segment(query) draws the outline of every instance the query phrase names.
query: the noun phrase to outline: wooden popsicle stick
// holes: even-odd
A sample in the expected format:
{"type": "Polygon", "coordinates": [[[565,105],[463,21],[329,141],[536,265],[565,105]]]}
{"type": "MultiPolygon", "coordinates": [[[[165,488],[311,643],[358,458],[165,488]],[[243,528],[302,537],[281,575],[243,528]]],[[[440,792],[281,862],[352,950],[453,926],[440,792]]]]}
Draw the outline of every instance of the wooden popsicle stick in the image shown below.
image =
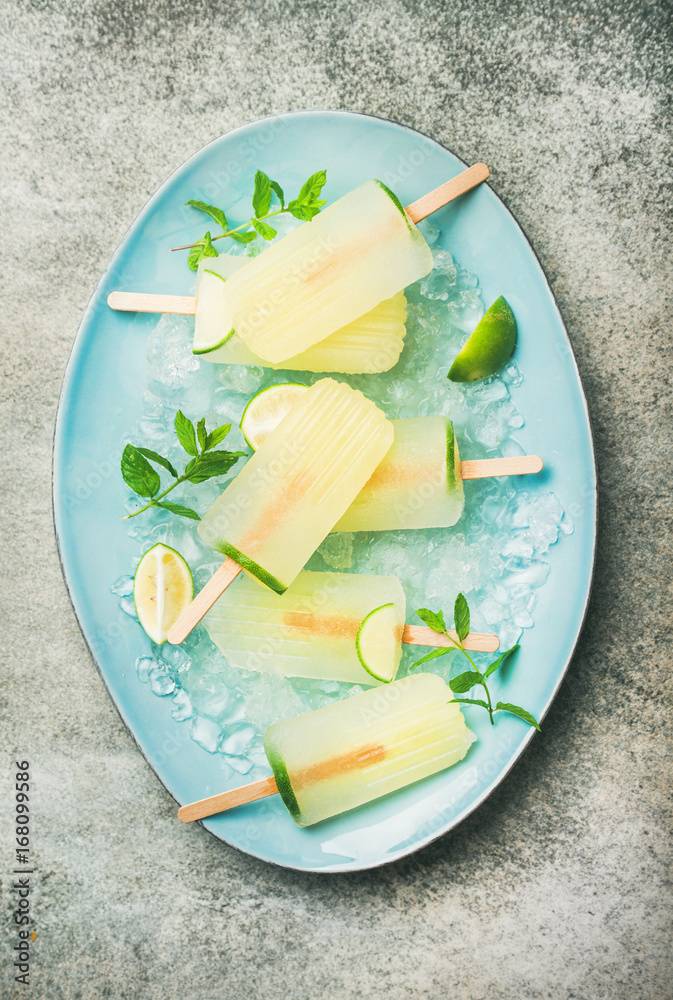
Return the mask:
{"type": "Polygon", "coordinates": [[[185,823],[192,822],[232,808],[277,793],[277,788],[275,777],[271,776],[253,783],[222,793],[182,806],[178,811],[178,818],[185,823]]]}
{"type": "Polygon", "coordinates": [[[196,301],[195,296],[183,296],[163,294],[113,291],[108,296],[107,302],[109,307],[118,311],[130,311],[150,313],[167,313],[181,315],[195,315],[196,301]]]}
{"type": "MultiPolygon", "coordinates": [[[[488,166],[478,162],[405,208],[405,212],[414,223],[419,222],[461,195],[477,186],[488,178],[490,173],[488,166]]],[[[107,302],[110,308],[120,311],[130,311],[187,315],[195,315],[195,298],[191,296],[181,296],[158,294],[115,291],[109,294],[107,302]]]]}
{"type": "MultiPolygon", "coordinates": [[[[408,644],[437,647],[450,647],[455,646],[448,637],[436,632],[428,627],[411,625],[405,625],[402,637],[402,643],[408,644]]],[[[464,641],[465,648],[473,651],[486,652],[495,652],[500,646],[499,640],[496,635],[470,632],[464,641]]],[[[448,629],[449,635],[458,642],[458,635],[454,630],[448,629]]]]}
{"type": "Polygon", "coordinates": [[[421,221],[453,200],[487,180],[490,174],[488,166],[483,163],[477,163],[470,167],[405,208],[407,214],[414,223],[421,221]]]}
{"type": "Polygon", "coordinates": [[[167,632],[168,643],[179,644],[187,637],[242,570],[240,566],[233,560],[227,557],[224,562],[167,632]]]}
{"type": "Polygon", "coordinates": [[[465,480],[514,475],[531,474],[539,472],[543,467],[543,459],[537,455],[526,455],[522,456],[461,461],[461,478],[465,480]]]}

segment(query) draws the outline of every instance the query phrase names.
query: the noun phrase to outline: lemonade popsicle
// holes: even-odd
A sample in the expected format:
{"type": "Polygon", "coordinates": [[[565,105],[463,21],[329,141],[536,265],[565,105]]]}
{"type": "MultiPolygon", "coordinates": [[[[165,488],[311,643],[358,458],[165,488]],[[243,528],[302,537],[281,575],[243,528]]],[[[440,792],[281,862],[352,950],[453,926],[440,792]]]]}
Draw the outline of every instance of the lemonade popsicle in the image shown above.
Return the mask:
{"type": "Polygon", "coordinates": [[[422,673],[359,694],[303,715],[274,724],[265,733],[264,746],[280,795],[296,823],[305,827],[383,796],[450,766],[464,758],[476,736],[467,728],[458,704],[450,704],[452,693],[440,676],[422,673]]]}
{"type": "Polygon", "coordinates": [[[392,420],[394,430],[394,443],[365,486],[336,525],[333,531],[373,531],[452,526],[460,517],[465,503],[458,446],[451,421],[444,415],[392,420]]]}
{"type": "Polygon", "coordinates": [[[215,549],[234,560],[242,569],[279,594],[284,592],[356,496],[393,443],[393,427],[380,410],[361,393],[331,379],[318,380],[270,434],[203,517],[198,528],[199,535],[215,549]]]}
{"type": "Polygon", "coordinates": [[[404,592],[397,577],[343,573],[301,571],[283,596],[275,595],[244,576],[227,590],[202,620],[211,638],[233,666],[288,676],[319,678],[369,685],[393,679],[399,665],[406,604],[404,592]]]}
{"type": "Polygon", "coordinates": [[[336,332],[431,271],[434,264],[430,248],[395,195],[381,181],[369,180],[251,259],[225,282],[220,304],[223,339],[232,328],[254,354],[272,363],[284,362],[336,332]]]}
{"type": "Polygon", "coordinates": [[[406,330],[406,297],[402,291],[378,304],[371,310],[299,354],[280,363],[272,363],[254,354],[234,330],[222,331],[220,300],[226,295],[223,283],[245,264],[246,258],[224,254],[216,258],[208,258],[200,263],[197,276],[196,293],[197,306],[195,324],[194,349],[203,359],[215,363],[256,365],[267,368],[317,372],[366,373],[378,373],[387,371],[397,363],[404,345],[406,330]],[[213,349],[200,350],[199,345],[217,343],[221,345],[213,349]]]}

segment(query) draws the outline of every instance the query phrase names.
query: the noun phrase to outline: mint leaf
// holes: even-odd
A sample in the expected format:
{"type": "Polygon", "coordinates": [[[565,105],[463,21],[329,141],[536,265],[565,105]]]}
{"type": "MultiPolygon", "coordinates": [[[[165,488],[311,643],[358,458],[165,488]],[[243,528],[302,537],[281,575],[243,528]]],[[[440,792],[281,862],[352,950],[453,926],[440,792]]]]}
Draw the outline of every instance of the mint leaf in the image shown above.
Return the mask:
{"type": "Polygon", "coordinates": [[[214,477],[226,474],[240,457],[244,457],[245,452],[212,451],[201,455],[191,460],[186,467],[185,476],[193,483],[199,483],[214,477]]]}
{"type": "Polygon", "coordinates": [[[495,711],[502,710],[514,715],[520,718],[531,726],[540,731],[540,727],[534,716],[522,708],[513,704],[498,702],[495,707],[495,711]]]}
{"type": "Polygon", "coordinates": [[[325,204],[325,200],[317,200],[326,181],[326,170],[321,170],[310,176],[302,187],[298,197],[290,202],[287,209],[294,217],[303,221],[308,221],[318,214],[321,207],[325,204]]]}
{"type": "Polygon", "coordinates": [[[413,663],[411,669],[421,664],[447,654],[453,650],[448,647],[441,647],[443,648],[436,649],[413,663]]]}
{"type": "Polygon", "coordinates": [[[179,409],[175,418],[175,429],[179,442],[185,451],[190,455],[196,456],[198,452],[196,441],[196,436],[193,424],[179,409]]]}
{"type": "Polygon", "coordinates": [[[302,221],[309,221],[320,212],[320,207],[326,202],[318,202],[313,205],[306,205],[294,200],[288,206],[287,211],[295,218],[302,221]]]}
{"type": "Polygon", "coordinates": [[[257,235],[255,232],[248,232],[244,233],[233,233],[229,234],[235,241],[241,244],[246,244],[251,242],[256,239],[257,235]]]}
{"type": "Polygon", "coordinates": [[[274,239],[277,234],[277,230],[265,222],[256,219],[252,221],[252,225],[258,234],[268,241],[274,239]]]}
{"type": "Polygon", "coordinates": [[[446,627],[442,611],[434,612],[428,609],[423,608],[417,609],[416,613],[418,616],[428,627],[437,632],[442,633],[446,633],[446,627]]]}
{"type": "Polygon", "coordinates": [[[199,445],[202,451],[206,450],[207,433],[206,430],[206,423],[205,416],[199,420],[197,427],[197,433],[199,445]]]}
{"type": "Polygon", "coordinates": [[[121,471],[123,479],[133,492],[142,497],[151,498],[159,491],[161,485],[160,476],[136,447],[129,443],[125,446],[121,460],[121,471]]]}
{"type": "Polygon", "coordinates": [[[454,607],[454,625],[460,641],[463,642],[470,630],[470,616],[469,607],[466,599],[461,592],[457,596],[454,607]]]}
{"type": "Polygon", "coordinates": [[[257,170],[254,183],[254,191],[252,199],[253,211],[258,218],[266,215],[269,211],[272,194],[271,183],[267,175],[261,171],[257,170]]]}
{"type": "Polygon", "coordinates": [[[142,455],[163,467],[177,480],[180,476],[168,459],[149,449],[142,447],[138,447],[137,449],[142,455]]]}
{"type": "Polygon", "coordinates": [[[187,206],[191,206],[206,213],[222,227],[223,231],[226,231],[227,225],[226,217],[224,211],[205,202],[191,199],[185,203],[187,206]]]}
{"type": "Polygon", "coordinates": [[[481,681],[481,674],[474,671],[467,671],[449,680],[449,686],[452,692],[460,694],[465,693],[481,681]]]}
{"type": "Polygon", "coordinates": [[[471,704],[476,705],[482,707],[488,711],[488,705],[485,701],[480,699],[464,698],[453,698],[448,703],[452,703],[471,704]]]}
{"type": "Polygon", "coordinates": [[[212,246],[210,232],[207,232],[203,238],[197,241],[195,245],[190,250],[188,257],[188,265],[192,271],[196,271],[201,260],[208,257],[215,257],[219,256],[218,250],[212,246]]]}
{"type": "Polygon", "coordinates": [[[231,424],[225,424],[215,429],[211,432],[207,434],[205,449],[206,451],[218,444],[229,434],[231,428],[231,424]]]}
{"type": "Polygon", "coordinates": [[[283,190],[280,186],[276,181],[270,181],[270,185],[271,189],[276,195],[280,201],[281,209],[285,208],[284,198],[284,194],[283,190]]]}
{"type": "MultiPolygon", "coordinates": [[[[323,169],[311,175],[301,188],[297,201],[304,204],[315,203],[319,196],[327,178],[326,170],[323,169]]],[[[325,204],[324,200],[321,204],[325,204]]]]}
{"type": "Polygon", "coordinates": [[[507,657],[519,648],[519,644],[517,643],[500,655],[497,660],[490,664],[486,671],[484,673],[484,678],[486,679],[492,675],[501,665],[507,657]]]}
{"type": "Polygon", "coordinates": [[[155,505],[180,516],[196,520],[201,520],[200,516],[197,512],[190,508],[182,505],[176,504],[166,501],[158,501],[155,505]]]}

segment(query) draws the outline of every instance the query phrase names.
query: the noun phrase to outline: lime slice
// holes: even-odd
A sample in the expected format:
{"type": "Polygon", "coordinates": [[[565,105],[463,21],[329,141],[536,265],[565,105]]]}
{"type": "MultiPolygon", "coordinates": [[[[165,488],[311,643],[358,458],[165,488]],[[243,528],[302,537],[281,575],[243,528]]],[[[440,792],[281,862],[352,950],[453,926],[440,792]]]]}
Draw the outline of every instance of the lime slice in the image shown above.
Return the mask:
{"type": "Polygon", "coordinates": [[[479,381],[499,371],[506,363],[512,354],[517,343],[517,324],[513,312],[504,297],[500,296],[486,312],[456,357],[447,376],[450,380],[461,383],[479,381]]]}
{"type": "Polygon", "coordinates": [[[374,609],[365,617],[359,627],[356,637],[356,651],[363,668],[373,677],[379,681],[390,682],[395,675],[399,661],[396,635],[399,631],[395,603],[389,603],[374,609]]]}
{"type": "Polygon", "coordinates": [[[250,449],[256,450],[306,392],[308,387],[298,383],[281,383],[262,390],[249,401],[243,413],[240,424],[241,431],[250,449]]]}
{"type": "Polygon", "coordinates": [[[205,258],[200,262],[197,273],[195,292],[198,306],[196,312],[193,354],[207,354],[226,344],[234,333],[233,327],[225,321],[229,308],[224,289],[226,281],[230,277],[245,264],[247,258],[223,254],[215,258],[205,258]]]}
{"type": "Polygon", "coordinates": [[[137,614],[141,625],[149,637],[157,644],[166,642],[167,632],[190,603],[193,596],[193,581],[189,567],[181,555],[175,550],[158,542],[143,555],[137,567],[134,579],[133,596],[137,614]]]}
{"type": "Polygon", "coordinates": [[[225,293],[226,279],[212,270],[204,268],[200,276],[195,323],[193,346],[193,353],[198,355],[208,353],[224,345],[234,333],[233,326],[227,319],[229,307],[225,293]]]}

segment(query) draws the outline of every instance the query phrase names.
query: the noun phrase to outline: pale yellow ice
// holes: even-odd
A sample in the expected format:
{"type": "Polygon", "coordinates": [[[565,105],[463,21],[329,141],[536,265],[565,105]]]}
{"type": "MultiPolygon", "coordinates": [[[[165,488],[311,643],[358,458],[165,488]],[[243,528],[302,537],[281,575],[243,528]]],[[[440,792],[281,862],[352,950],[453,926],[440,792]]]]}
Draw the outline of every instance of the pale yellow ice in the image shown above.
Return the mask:
{"type": "Polygon", "coordinates": [[[256,365],[273,369],[317,372],[362,373],[379,373],[387,371],[397,363],[404,345],[406,330],[406,298],[403,291],[381,302],[375,308],[301,353],[278,364],[271,363],[254,354],[234,331],[223,323],[217,305],[223,294],[221,278],[227,279],[245,264],[246,258],[224,254],[216,258],[206,258],[199,266],[196,285],[197,307],[195,326],[195,345],[205,339],[215,343],[228,336],[223,345],[200,355],[203,359],[215,363],[256,365]],[[215,315],[205,315],[213,310],[215,315]]]}
{"type": "Polygon", "coordinates": [[[442,679],[435,674],[417,674],[271,726],[265,733],[264,746],[283,800],[299,826],[307,826],[380,797],[453,765],[464,757],[475,737],[466,725],[458,704],[448,704],[454,696],[442,679]]]}
{"type": "Polygon", "coordinates": [[[360,392],[329,378],[316,382],[270,434],[203,517],[198,528],[199,535],[215,549],[235,560],[242,568],[279,593],[284,592],[361,489],[392,444],[393,427],[380,410],[360,392]]]}
{"type": "Polygon", "coordinates": [[[244,577],[230,586],[203,620],[211,638],[223,652],[230,664],[240,668],[292,676],[329,679],[370,686],[378,683],[362,666],[356,650],[356,639],[361,623],[372,610],[388,604],[394,605],[395,633],[390,644],[391,662],[384,665],[393,677],[399,663],[406,602],[399,580],[395,577],[342,573],[302,571],[284,594],[279,595],[262,588],[254,581],[244,577]]]}
{"type": "Polygon", "coordinates": [[[251,259],[225,282],[225,326],[232,327],[254,354],[272,363],[286,362],[360,317],[430,271],[434,260],[427,244],[391,191],[374,179],[360,186],[251,259]]]}
{"type": "Polygon", "coordinates": [[[395,435],[393,445],[366,485],[334,528],[335,531],[372,531],[451,526],[457,522],[463,510],[464,497],[459,454],[452,423],[446,416],[437,416],[392,420],[395,435]]]}

